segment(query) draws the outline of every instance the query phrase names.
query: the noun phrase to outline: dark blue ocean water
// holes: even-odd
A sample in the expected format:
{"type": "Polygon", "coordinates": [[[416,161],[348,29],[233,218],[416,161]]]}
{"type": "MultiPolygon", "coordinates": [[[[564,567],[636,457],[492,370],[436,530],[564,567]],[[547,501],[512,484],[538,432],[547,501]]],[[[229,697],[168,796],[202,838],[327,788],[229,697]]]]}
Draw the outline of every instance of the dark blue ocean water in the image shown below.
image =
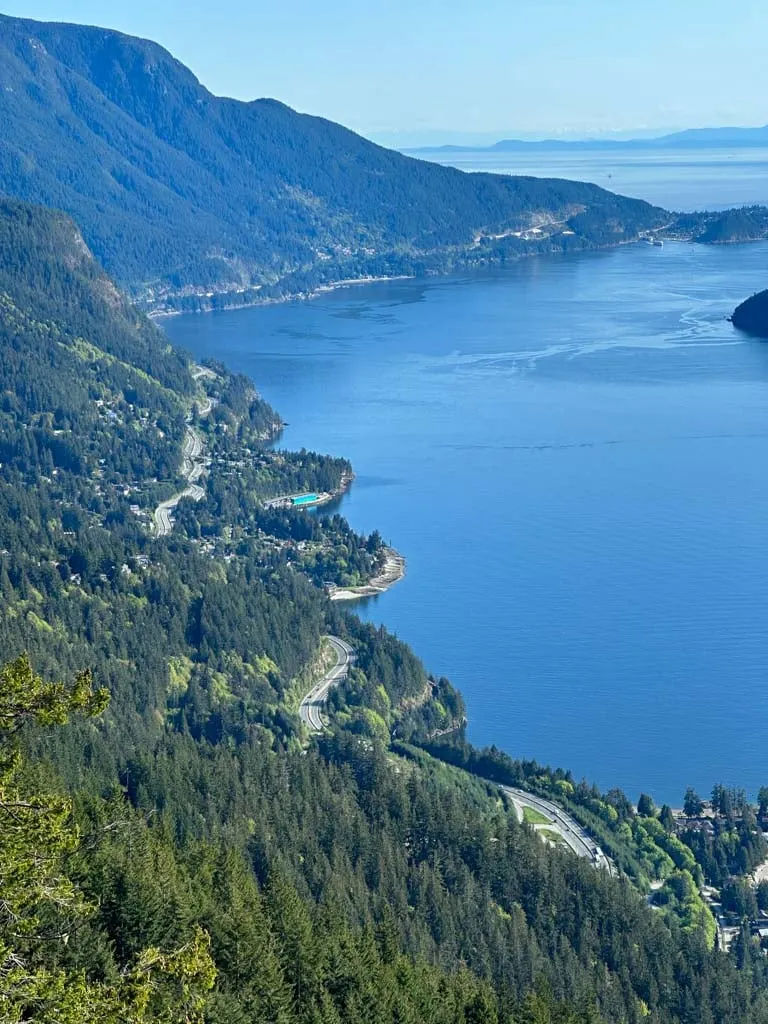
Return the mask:
{"type": "Polygon", "coordinates": [[[358,475],[342,510],[359,530],[378,529],[408,557],[408,578],[363,610],[411,643],[432,671],[450,676],[467,698],[471,739],[574,770],[605,787],[618,784],[635,796],[641,788],[678,805],[687,784],[706,792],[716,780],[755,789],[768,781],[768,346],[739,336],[725,319],[739,299],[768,284],[768,245],[710,248],[680,243],[660,249],[639,245],[605,253],[535,259],[483,276],[356,286],[309,301],[166,321],[168,334],[199,357],[216,356],[251,377],[289,423],[283,442],[349,456],[358,475]]]}

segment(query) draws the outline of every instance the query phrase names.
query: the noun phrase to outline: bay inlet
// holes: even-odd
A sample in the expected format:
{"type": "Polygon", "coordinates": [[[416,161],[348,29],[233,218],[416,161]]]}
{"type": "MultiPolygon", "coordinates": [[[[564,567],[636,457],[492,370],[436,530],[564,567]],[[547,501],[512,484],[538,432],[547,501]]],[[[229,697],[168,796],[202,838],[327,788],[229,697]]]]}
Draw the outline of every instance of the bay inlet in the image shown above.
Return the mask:
{"type": "Polygon", "coordinates": [[[407,559],[408,575],[396,587],[355,609],[408,640],[433,673],[447,675],[466,696],[472,741],[566,767],[606,788],[615,785],[679,805],[687,784],[705,793],[716,780],[756,790],[768,777],[761,737],[768,707],[768,346],[737,334],[726,318],[740,299],[767,284],[768,244],[709,248],[679,243],[525,261],[503,270],[454,278],[379,283],[331,292],[314,300],[167,320],[168,335],[200,359],[213,355],[250,377],[287,422],[285,447],[308,447],[351,458],[357,476],[340,509],[361,532],[376,529],[407,559]]]}

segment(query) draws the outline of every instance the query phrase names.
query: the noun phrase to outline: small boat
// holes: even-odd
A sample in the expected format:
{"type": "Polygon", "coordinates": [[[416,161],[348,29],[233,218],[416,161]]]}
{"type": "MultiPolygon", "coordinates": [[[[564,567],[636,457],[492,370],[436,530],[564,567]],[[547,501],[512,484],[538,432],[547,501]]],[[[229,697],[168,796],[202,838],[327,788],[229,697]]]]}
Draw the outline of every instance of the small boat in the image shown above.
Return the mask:
{"type": "Polygon", "coordinates": [[[652,239],[652,244],[657,247],[663,247],[663,240],[659,239],[652,239]]]}

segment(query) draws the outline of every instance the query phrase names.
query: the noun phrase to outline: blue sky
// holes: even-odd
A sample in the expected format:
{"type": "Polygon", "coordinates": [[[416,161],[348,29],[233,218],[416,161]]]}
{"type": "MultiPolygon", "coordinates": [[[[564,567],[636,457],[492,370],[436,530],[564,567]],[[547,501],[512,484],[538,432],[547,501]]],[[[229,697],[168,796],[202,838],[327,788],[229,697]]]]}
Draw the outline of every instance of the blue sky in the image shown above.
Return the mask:
{"type": "Polygon", "coordinates": [[[269,94],[301,110],[323,115],[389,143],[410,144],[476,137],[490,141],[502,135],[590,134],[637,129],[661,129],[722,124],[762,124],[768,122],[768,62],[765,58],[768,18],[767,0],[497,0],[282,0],[129,0],[30,0],[2,4],[4,14],[100,24],[157,40],[189,66],[212,92],[250,99],[269,94]]]}

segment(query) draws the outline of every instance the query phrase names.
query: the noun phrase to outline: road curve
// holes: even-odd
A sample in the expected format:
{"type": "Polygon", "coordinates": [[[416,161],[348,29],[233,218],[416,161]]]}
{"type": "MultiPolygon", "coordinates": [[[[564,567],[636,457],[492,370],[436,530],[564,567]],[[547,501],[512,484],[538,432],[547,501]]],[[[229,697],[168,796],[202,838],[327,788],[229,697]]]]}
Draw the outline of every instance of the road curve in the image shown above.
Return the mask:
{"type": "Polygon", "coordinates": [[[597,867],[603,868],[613,873],[612,863],[585,829],[571,816],[555,803],[516,788],[502,785],[501,789],[510,799],[516,810],[520,809],[519,817],[522,821],[522,807],[529,806],[549,819],[547,824],[541,824],[540,828],[548,828],[557,833],[573,852],[579,856],[589,860],[597,867]]]}
{"type": "Polygon", "coordinates": [[[328,635],[325,639],[330,642],[336,656],[336,663],[313,687],[302,699],[299,709],[300,718],[311,731],[320,732],[324,727],[321,712],[331,687],[336,685],[344,679],[354,658],[354,653],[352,648],[349,644],[337,637],[328,635]]]}
{"type": "Polygon", "coordinates": [[[194,483],[171,498],[159,504],[155,510],[153,520],[154,518],[155,536],[160,537],[170,535],[172,528],[171,515],[182,498],[189,498],[197,502],[202,500],[205,496],[205,490],[200,486],[194,483]]]}
{"type": "Polygon", "coordinates": [[[196,502],[205,498],[205,490],[197,482],[205,472],[203,440],[192,427],[188,426],[182,446],[182,460],[181,475],[187,480],[188,486],[182,491],[158,505],[153,516],[155,535],[161,537],[169,535],[172,529],[171,515],[182,498],[190,498],[196,502]]]}
{"type": "MultiPolygon", "coordinates": [[[[596,866],[613,873],[613,864],[582,826],[559,806],[553,802],[512,787],[501,785],[501,789],[513,804],[520,820],[523,820],[522,807],[529,806],[548,818],[547,824],[539,827],[548,828],[560,835],[565,844],[576,854],[588,860],[596,866]]],[[[355,657],[353,649],[347,642],[335,636],[330,635],[325,638],[330,642],[336,656],[336,662],[302,699],[299,708],[300,718],[310,731],[321,732],[324,727],[321,713],[331,687],[336,685],[344,679],[355,657]]]]}
{"type": "MultiPolygon", "coordinates": [[[[205,447],[202,437],[189,423],[189,419],[182,446],[182,457],[181,474],[189,485],[182,491],[158,505],[153,515],[155,536],[160,537],[170,535],[173,526],[171,515],[182,498],[189,498],[197,502],[205,498],[205,490],[198,482],[205,472],[205,447]]],[[[208,416],[219,401],[215,398],[206,395],[197,412],[200,417],[208,416]]],[[[193,365],[192,374],[195,380],[201,377],[215,377],[214,373],[206,368],[193,365]]]]}

